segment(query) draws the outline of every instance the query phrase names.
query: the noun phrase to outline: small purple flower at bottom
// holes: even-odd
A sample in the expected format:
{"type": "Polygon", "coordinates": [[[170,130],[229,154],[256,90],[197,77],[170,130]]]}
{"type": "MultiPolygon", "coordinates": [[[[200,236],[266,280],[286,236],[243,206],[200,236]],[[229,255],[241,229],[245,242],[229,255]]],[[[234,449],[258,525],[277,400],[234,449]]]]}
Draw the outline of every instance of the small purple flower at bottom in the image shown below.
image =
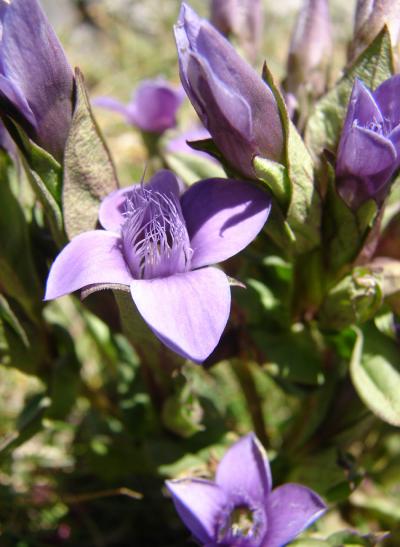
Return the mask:
{"type": "Polygon", "coordinates": [[[290,542],[324,513],[327,507],[319,496],[313,491],[301,485],[288,483],[272,490],[272,479],[269,463],[264,449],[254,434],[250,433],[235,443],[226,453],[218,465],[214,482],[200,479],[186,479],[167,481],[167,487],[172,496],[177,511],[185,524],[200,543],[207,547],[282,547],[290,542]]]}
{"type": "Polygon", "coordinates": [[[268,217],[271,205],[268,195],[249,182],[230,179],[210,179],[199,181],[180,196],[178,179],[171,171],[159,171],[146,185],[136,185],[113,192],[102,201],[99,213],[99,221],[106,230],[95,230],[79,234],[59,254],[51,268],[47,282],[45,300],[54,299],[77,290],[98,285],[114,287],[119,284],[128,288],[138,311],[154,333],[165,345],[182,356],[198,362],[204,361],[217,345],[229,317],[231,296],[228,278],[221,270],[211,266],[236,254],[249,244],[262,229],[268,217]]]}

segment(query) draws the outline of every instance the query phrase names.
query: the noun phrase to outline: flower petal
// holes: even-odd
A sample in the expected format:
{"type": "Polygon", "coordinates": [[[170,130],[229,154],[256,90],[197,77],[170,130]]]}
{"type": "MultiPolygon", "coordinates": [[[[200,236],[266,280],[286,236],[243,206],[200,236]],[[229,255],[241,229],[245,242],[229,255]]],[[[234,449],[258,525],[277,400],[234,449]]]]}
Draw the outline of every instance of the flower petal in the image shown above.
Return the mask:
{"type": "Polygon", "coordinates": [[[93,99],[91,102],[93,106],[104,108],[118,113],[122,115],[126,118],[130,123],[129,110],[128,106],[113,97],[101,96],[93,99]]]}
{"type": "Polygon", "coordinates": [[[190,187],[181,198],[182,209],[193,251],[192,262],[192,268],[196,268],[206,265],[218,263],[236,254],[249,244],[262,229],[268,217],[271,206],[271,201],[267,194],[249,182],[230,179],[207,179],[199,182],[190,187]]]}
{"type": "Polygon", "coordinates": [[[229,284],[226,275],[221,271],[215,268],[206,268],[199,270],[178,274],[163,278],[135,280],[131,283],[131,293],[138,310],[153,332],[164,344],[177,353],[194,361],[201,362],[206,359],[218,343],[229,317],[231,296],[229,284]]]}
{"type": "Polygon", "coordinates": [[[37,136],[39,144],[51,153],[60,161],[68,134],[72,116],[73,74],[60,43],[37,0],[13,0],[5,12],[3,18],[3,30],[1,46],[1,54],[4,76],[13,81],[26,99],[34,114],[37,126],[37,136]]]}
{"type": "Polygon", "coordinates": [[[97,230],[83,233],[74,238],[61,252],[57,257],[50,270],[46,288],[45,300],[54,299],[92,284],[115,284],[130,285],[132,278],[120,248],[121,240],[117,234],[101,230],[97,230]]]}
{"type": "MultiPolygon", "coordinates": [[[[99,211],[99,220],[102,226],[107,230],[119,232],[123,223],[125,222],[125,218],[124,214],[126,210],[125,201],[134,190],[140,187],[139,183],[117,190],[105,197],[101,203],[99,211]]],[[[172,193],[178,200],[180,195],[181,187],[180,181],[177,178],[171,171],[163,169],[157,172],[145,186],[160,193],[168,194],[172,193]]]]}
{"type": "Polygon", "coordinates": [[[167,487],[172,496],[175,507],[184,524],[188,527],[196,539],[203,544],[210,544],[215,545],[217,541],[217,523],[218,517],[224,509],[228,502],[226,495],[219,487],[212,482],[198,479],[182,479],[184,480],[170,481],[166,482],[167,487]]]}
{"type": "Polygon", "coordinates": [[[99,210],[99,220],[102,226],[107,230],[116,232],[120,232],[121,227],[125,220],[124,214],[126,210],[125,202],[127,198],[137,185],[133,185],[128,187],[116,190],[107,195],[101,202],[99,210]]]}
{"type": "Polygon", "coordinates": [[[216,484],[220,486],[227,494],[230,499],[240,496],[242,493],[256,504],[264,506],[267,497],[272,487],[272,480],[270,468],[266,453],[254,433],[250,433],[239,440],[227,451],[219,464],[216,474],[216,484]]]}
{"type": "Polygon", "coordinates": [[[338,156],[337,173],[339,175],[350,173],[360,177],[370,176],[383,171],[394,169],[397,158],[397,154],[393,145],[389,139],[373,131],[358,126],[354,126],[349,130],[342,143],[341,149],[338,156]]]}
{"type": "Polygon", "coordinates": [[[273,490],[269,496],[267,502],[268,530],[262,547],[281,547],[291,541],[325,512],[326,506],[322,500],[315,492],[304,486],[296,484],[286,484],[273,490]]]}
{"type": "Polygon", "coordinates": [[[393,128],[400,124],[400,75],[398,74],[386,80],[377,88],[373,94],[375,100],[378,104],[383,117],[391,126],[393,128]]]}

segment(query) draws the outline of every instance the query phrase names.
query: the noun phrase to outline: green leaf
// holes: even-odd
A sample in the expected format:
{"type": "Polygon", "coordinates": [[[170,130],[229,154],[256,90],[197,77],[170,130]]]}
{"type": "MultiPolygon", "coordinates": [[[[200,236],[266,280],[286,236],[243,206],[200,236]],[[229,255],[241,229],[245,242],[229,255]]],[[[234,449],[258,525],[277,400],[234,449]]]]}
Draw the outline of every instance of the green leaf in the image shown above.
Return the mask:
{"type": "Polygon", "coordinates": [[[47,409],[50,405],[50,399],[42,394],[38,394],[29,401],[28,402],[18,418],[17,426],[15,431],[8,435],[0,441],[0,462],[10,454],[10,452],[28,440],[41,430],[43,417],[47,409]]]}
{"type": "Polygon", "coordinates": [[[370,45],[356,60],[333,89],[326,94],[317,104],[308,121],[305,133],[305,141],[314,158],[318,158],[324,149],[328,149],[334,152],[337,146],[353,84],[356,78],[361,79],[372,91],[384,81],[392,76],[394,72],[393,56],[390,35],[386,26],[370,45]]]}
{"type": "Polygon", "coordinates": [[[309,385],[320,385],[324,383],[324,375],[322,367],[322,360],[316,344],[309,330],[298,325],[290,331],[284,331],[276,333],[265,332],[265,330],[254,330],[253,335],[256,342],[265,354],[266,362],[264,368],[272,375],[283,379],[292,382],[309,385]]]}
{"type": "Polygon", "coordinates": [[[279,109],[283,127],[285,142],[285,162],[290,185],[290,192],[284,191],[285,198],[289,194],[289,202],[286,212],[286,221],[296,238],[295,252],[299,254],[309,251],[320,244],[321,200],[314,181],[314,168],[312,159],[300,135],[288,115],[285,102],[266,65],[264,65],[263,78],[274,94],[279,109]]]}
{"type": "Polygon", "coordinates": [[[368,325],[361,331],[356,328],[357,335],[350,366],[350,370],[353,383],[360,397],[369,409],[384,421],[393,425],[400,426],[400,353],[398,345],[395,341],[379,332],[374,325],[368,325]]]}
{"type": "Polygon", "coordinates": [[[366,536],[359,535],[357,532],[347,530],[334,533],[328,537],[328,543],[329,547],[354,547],[358,546],[367,547],[373,547],[383,540],[388,535],[384,533],[376,534],[370,534],[366,536]]]}
{"type": "Polygon", "coordinates": [[[33,261],[26,219],[19,203],[10,188],[8,177],[9,164],[4,153],[0,152],[0,207],[1,211],[0,218],[0,284],[4,292],[19,302],[32,321],[36,321],[42,298],[42,289],[39,283],[33,261]]]}
{"type": "Polygon", "coordinates": [[[69,239],[78,234],[95,228],[97,221],[100,202],[106,195],[119,187],[113,163],[109,152],[92,113],[82,74],[76,68],[77,101],[71,127],[66,146],[64,158],[63,212],[66,231],[69,239]]]}
{"type": "Polygon", "coordinates": [[[213,161],[193,154],[181,152],[183,153],[169,153],[165,155],[165,160],[169,168],[175,172],[183,181],[190,185],[199,180],[210,178],[225,178],[226,176],[225,172],[221,166],[213,161]]]}

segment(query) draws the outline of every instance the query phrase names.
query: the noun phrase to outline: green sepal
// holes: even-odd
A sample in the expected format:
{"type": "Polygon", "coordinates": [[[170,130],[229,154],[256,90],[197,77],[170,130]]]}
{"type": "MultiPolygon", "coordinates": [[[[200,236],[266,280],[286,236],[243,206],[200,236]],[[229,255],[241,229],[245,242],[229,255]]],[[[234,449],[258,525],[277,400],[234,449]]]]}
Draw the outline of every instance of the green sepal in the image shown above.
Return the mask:
{"type": "Polygon", "coordinates": [[[329,291],[323,302],[318,316],[320,328],[330,330],[340,330],[354,324],[361,324],[373,318],[381,306],[383,301],[382,278],[369,268],[365,267],[356,267],[351,273],[345,277],[329,291]]]}
{"type": "Polygon", "coordinates": [[[58,161],[45,150],[29,139],[24,130],[13,120],[9,119],[5,119],[5,125],[19,148],[25,164],[28,168],[39,176],[46,188],[59,207],[61,207],[62,179],[62,167],[58,161]]]}
{"type": "Polygon", "coordinates": [[[344,531],[337,532],[331,535],[327,539],[328,543],[326,544],[330,547],[354,547],[358,546],[363,547],[374,547],[384,539],[390,535],[384,532],[372,534],[365,535],[361,535],[354,531],[346,530],[344,531]]]}
{"type": "Polygon", "coordinates": [[[362,249],[378,215],[378,208],[375,201],[371,199],[365,202],[355,211],[348,207],[335,188],[335,175],[332,167],[327,163],[328,177],[328,184],[326,197],[324,205],[322,229],[323,247],[325,254],[325,261],[329,274],[329,278],[334,279],[340,274],[341,270],[346,270],[355,259],[362,249]]]}
{"type": "Polygon", "coordinates": [[[316,105],[314,111],[308,121],[305,132],[305,141],[314,158],[318,158],[324,149],[334,152],[338,143],[352,88],[356,78],[361,79],[366,86],[373,90],[394,74],[394,65],[390,34],[385,26],[370,45],[345,72],[344,76],[338,82],[316,105]]]}
{"type": "Polygon", "coordinates": [[[289,117],[284,100],[265,63],[263,70],[263,78],[273,93],[277,102],[281,118],[284,137],[284,164],[286,168],[289,184],[283,193],[288,204],[287,209],[283,211],[286,221],[296,238],[294,251],[299,254],[309,251],[320,244],[321,200],[314,181],[314,168],[312,159],[300,135],[289,117]]]}
{"type": "Polygon", "coordinates": [[[75,74],[76,82],[76,105],[64,155],[63,212],[65,227],[69,239],[80,233],[96,228],[99,206],[102,199],[108,194],[119,187],[114,166],[106,144],[92,113],[83,77],[78,68],[75,74]]]}
{"type": "Polygon", "coordinates": [[[61,208],[61,199],[62,169],[59,163],[49,154],[29,139],[22,128],[15,121],[5,118],[5,124],[21,152],[20,156],[29,181],[37,198],[42,205],[54,240],[59,246],[63,246],[66,240],[65,238],[61,208]]]}
{"type": "Polygon", "coordinates": [[[395,426],[400,426],[400,354],[398,344],[392,339],[384,335],[372,324],[368,324],[362,329],[355,329],[357,337],[354,347],[350,365],[350,371],[353,384],[358,394],[366,406],[376,415],[384,421],[395,426]]]}
{"type": "Polygon", "coordinates": [[[281,208],[285,211],[288,205],[290,198],[290,184],[286,167],[279,163],[260,156],[256,156],[253,161],[253,166],[259,179],[265,182],[277,200],[281,208]]]}

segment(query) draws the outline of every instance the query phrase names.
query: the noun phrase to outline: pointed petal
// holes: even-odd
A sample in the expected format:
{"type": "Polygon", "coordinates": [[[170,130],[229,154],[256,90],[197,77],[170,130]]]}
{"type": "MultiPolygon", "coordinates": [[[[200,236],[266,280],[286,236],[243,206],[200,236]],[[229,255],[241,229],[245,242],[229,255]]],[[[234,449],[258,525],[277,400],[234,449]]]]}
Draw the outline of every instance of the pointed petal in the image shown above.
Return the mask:
{"type": "Polygon", "coordinates": [[[397,158],[396,150],[390,140],[375,132],[357,126],[352,127],[343,140],[341,149],[339,150],[337,168],[337,174],[339,175],[350,173],[361,178],[379,173],[384,170],[394,168],[397,158]]]}
{"type": "Polygon", "coordinates": [[[116,232],[120,232],[121,227],[125,220],[124,214],[126,210],[126,200],[130,193],[134,190],[137,185],[133,185],[128,187],[116,190],[107,195],[101,202],[99,210],[99,220],[102,226],[107,230],[116,232]]]}
{"type": "Polygon", "coordinates": [[[169,277],[144,280],[134,280],[131,284],[131,293],[138,310],[156,336],[168,347],[180,355],[198,362],[204,361],[214,349],[221,336],[229,317],[231,296],[229,284],[226,275],[221,271],[215,268],[204,268],[204,269],[173,275],[169,277]]]}
{"type": "MultiPolygon", "coordinates": [[[[99,211],[99,220],[102,226],[107,230],[119,232],[125,220],[124,214],[126,210],[125,201],[134,190],[141,187],[139,183],[134,185],[114,191],[104,198],[101,203],[99,211]]],[[[176,199],[179,200],[181,186],[180,182],[174,174],[168,170],[164,169],[157,172],[145,186],[157,192],[167,194],[173,194],[176,199]]]]}
{"type": "Polygon", "coordinates": [[[83,233],[74,238],[60,253],[51,267],[47,282],[45,300],[54,299],[92,284],[115,284],[130,285],[132,279],[121,250],[121,241],[117,234],[101,230],[96,230],[83,233]]]}
{"type": "Polygon", "coordinates": [[[281,547],[291,541],[304,530],[309,526],[325,512],[326,506],[320,497],[314,492],[306,487],[296,484],[286,484],[273,490],[268,498],[267,505],[268,527],[267,535],[263,544],[266,547],[281,547]]]}
{"type": "Polygon", "coordinates": [[[26,99],[35,116],[37,127],[37,136],[40,145],[51,153],[59,160],[62,156],[72,117],[73,74],[60,43],[37,0],[13,0],[5,12],[3,19],[3,31],[1,47],[3,70],[5,77],[13,81],[26,99]]]}
{"type": "Polygon", "coordinates": [[[373,94],[375,100],[379,106],[381,112],[384,119],[388,121],[392,128],[394,128],[400,124],[400,75],[398,74],[386,80],[377,88],[373,94]]]}
{"type": "Polygon", "coordinates": [[[248,245],[258,234],[262,229],[268,217],[271,206],[271,201],[267,194],[248,182],[231,179],[208,179],[199,182],[190,187],[181,198],[182,211],[185,219],[193,251],[192,262],[192,269],[220,262],[236,254],[248,245]]]}
{"type": "Polygon", "coordinates": [[[93,106],[104,108],[109,110],[114,111],[122,115],[126,118],[129,123],[130,121],[130,114],[128,106],[112,97],[102,96],[94,98],[91,102],[93,106]]]}
{"type": "Polygon", "coordinates": [[[254,433],[250,433],[242,438],[230,447],[230,448],[225,454],[218,466],[215,481],[227,494],[230,499],[233,499],[243,492],[247,497],[256,503],[264,506],[267,497],[272,487],[272,480],[270,468],[266,453],[254,433]]]}
{"type": "Polygon", "coordinates": [[[203,544],[216,544],[217,526],[218,516],[222,513],[228,502],[226,495],[219,487],[212,482],[198,479],[182,479],[184,480],[170,481],[166,482],[167,487],[172,496],[174,504],[179,515],[184,523],[190,530],[195,538],[203,544]]]}

